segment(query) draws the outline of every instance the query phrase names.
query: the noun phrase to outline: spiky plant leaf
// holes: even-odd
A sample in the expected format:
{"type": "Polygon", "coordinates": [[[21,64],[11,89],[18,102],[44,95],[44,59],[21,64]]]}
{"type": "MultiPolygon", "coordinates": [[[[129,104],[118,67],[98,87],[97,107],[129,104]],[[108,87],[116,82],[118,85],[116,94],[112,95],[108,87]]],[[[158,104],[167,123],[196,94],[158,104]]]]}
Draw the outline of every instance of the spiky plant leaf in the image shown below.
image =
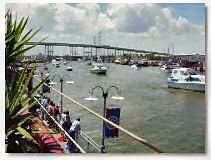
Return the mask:
{"type": "MultiPolygon", "coordinates": [[[[20,114],[31,107],[36,103],[33,100],[30,104],[28,103],[32,97],[27,97],[27,88],[33,75],[35,67],[34,66],[30,72],[28,72],[29,63],[24,65],[24,70],[17,72],[15,69],[15,65],[17,61],[22,59],[25,53],[37,45],[34,45],[26,47],[27,43],[41,30],[39,29],[34,32],[31,28],[29,31],[26,31],[26,25],[28,21],[28,18],[22,17],[18,23],[17,18],[13,19],[12,13],[8,10],[5,16],[6,22],[5,20],[6,31],[5,36],[5,40],[6,48],[5,46],[6,68],[5,66],[6,72],[10,77],[11,81],[7,81],[7,77],[6,76],[5,97],[5,127],[6,141],[8,142],[8,146],[11,150],[11,145],[15,145],[14,141],[18,139],[19,140],[18,136],[22,135],[21,138],[21,143],[20,147],[24,153],[24,149],[31,147],[25,147],[25,145],[29,145],[34,146],[35,142],[30,134],[27,129],[28,124],[31,120],[32,116],[24,116],[20,114]]],[[[33,95],[40,86],[44,83],[45,79],[39,84],[35,86],[32,90],[31,95],[33,95]]]]}
{"type": "Polygon", "coordinates": [[[34,139],[25,129],[21,127],[17,127],[17,130],[20,131],[18,132],[24,136],[21,138],[25,138],[29,140],[34,141],[34,139]]]}

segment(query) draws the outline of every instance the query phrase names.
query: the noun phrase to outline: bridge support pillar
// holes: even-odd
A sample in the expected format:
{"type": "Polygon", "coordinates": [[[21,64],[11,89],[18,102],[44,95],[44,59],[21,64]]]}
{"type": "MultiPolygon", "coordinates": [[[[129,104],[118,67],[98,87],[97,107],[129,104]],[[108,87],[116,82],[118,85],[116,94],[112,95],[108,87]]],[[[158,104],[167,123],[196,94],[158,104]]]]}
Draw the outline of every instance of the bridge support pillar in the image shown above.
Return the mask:
{"type": "Polygon", "coordinates": [[[85,47],[83,47],[83,57],[85,57],[85,47]]]}
{"type": "Polygon", "coordinates": [[[95,55],[97,58],[97,46],[95,49],[95,55]]]}
{"type": "Polygon", "coordinates": [[[44,45],[44,55],[46,55],[46,45],[44,45]]]}

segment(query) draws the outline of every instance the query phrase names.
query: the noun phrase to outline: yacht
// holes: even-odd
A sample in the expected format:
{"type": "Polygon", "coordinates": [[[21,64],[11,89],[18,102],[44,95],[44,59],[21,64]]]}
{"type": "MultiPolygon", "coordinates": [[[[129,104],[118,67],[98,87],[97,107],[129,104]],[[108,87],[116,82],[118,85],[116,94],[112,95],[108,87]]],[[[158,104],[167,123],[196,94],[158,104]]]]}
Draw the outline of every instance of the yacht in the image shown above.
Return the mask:
{"type": "Polygon", "coordinates": [[[107,70],[107,66],[106,68],[102,63],[97,63],[93,64],[93,67],[91,68],[91,72],[93,73],[100,74],[106,74],[107,70]]]}
{"type": "Polygon", "coordinates": [[[171,70],[173,71],[168,79],[168,87],[182,89],[198,91],[205,92],[205,76],[203,75],[198,74],[195,70],[188,68],[176,68],[171,70]]]}

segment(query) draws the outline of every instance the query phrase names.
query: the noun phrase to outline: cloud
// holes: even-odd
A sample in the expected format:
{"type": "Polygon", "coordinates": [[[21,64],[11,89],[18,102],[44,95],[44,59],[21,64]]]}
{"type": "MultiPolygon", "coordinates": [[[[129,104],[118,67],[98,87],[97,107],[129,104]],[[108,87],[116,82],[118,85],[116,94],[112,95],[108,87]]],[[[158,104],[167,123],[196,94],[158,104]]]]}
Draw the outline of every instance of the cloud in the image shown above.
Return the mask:
{"type": "Polygon", "coordinates": [[[121,5],[116,4],[111,4],[109,9],[108,10],[108,15],[111,17],[114,24],[116,28],[119,32],[134,33],[138,33],[147,32],[150,28],[152,26],[155,24],[155,21],[150,10],[154,6],[149,6],[142,4],[121,5]]]}
{"type": "Polygon", "coordinates": [[[116,31],[120,32],[129,33],[136,33],[141,35],[145,37],[152,38],[157,36],[160,37],[165,37],[169,35],[174,35],[176,36],[184,34],[188,34],[188,33],[193,31],[194,27],[185,17],[179,16],[176,15],[175,11],[170,8],[164,7],[164,8],[159,5],[153,4],[155,5],[141,4],[134,4],[126,5],[110,4],[107,13],[107,15],[111,18],[116,30],[116,31]]]}
{"type": "Polygon", "coordinates": [[[156,4],[84,4],[75,3],[73,4],[7,4],[5,8],[10,8],[20,16],[30,16],[28,28],[37,28],[42,27],[42,30],[36,40],[38,40],[47,35],[49,42],[85,43],[93,43],[93,36],[102,30],[102,44],[109,44],[115,46],[144,49],[158,51],[162,51],[174,43],[176,48],[175,50],[179,53],[187,53],[192,51],[197,52],[204,52],[204,43],[205,27],[201,24],[194,24],[173,9],[168,4],[164,5],[156,4]]]}

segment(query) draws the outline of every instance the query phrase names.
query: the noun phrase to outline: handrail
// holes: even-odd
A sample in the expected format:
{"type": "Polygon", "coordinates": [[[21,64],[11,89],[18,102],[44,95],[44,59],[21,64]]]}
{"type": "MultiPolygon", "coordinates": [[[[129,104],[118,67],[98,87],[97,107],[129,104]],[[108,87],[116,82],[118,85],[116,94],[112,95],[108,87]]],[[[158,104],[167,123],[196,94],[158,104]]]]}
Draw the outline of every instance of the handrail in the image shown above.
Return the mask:
{"type": "MultiPolygon", "coordinates": [[[[84,105],[78,102],[72,98],[67,96],[51,86],[47,85],[49,84],[43,83],[46,85],[54,90],[54,91],[63,96],[67,99],[71,101],[73,103],[78,105],[84,109],[91,113],[100,119],[104,120],[105,121],[111,125],[117,128],[125,133],[131,137],[139,142],[140,142],[145,145],[152,149],[156,152],[159,153],[163,153],[163,151],[162,151],[157,147],[146,140],[136,135],[120,126],[112,122],[95,112],[91,110],[91,109],[84,105]]],[[[34,78],[36,79],[39,81],[41,81],[37,79],[38,78],[34,78]]]]}
{"type": "Polygon", "coordinates": [[[81,137],[83,138],[88,142],[96,149],[100,152],[101,152],[101,148],[100,145],[99,145],[91,138],[86,134],[84,134],[86,133],[81,130],[80,133],[81,137]]]}
{"type": "Polygon", "coordinates": [[[64,133],[76,146],[81,152],[82,153],[86,153],[80,146],[80,145],[76,143],[76,141],[68,134],[70,133],[67,133],[57,121],[52,117],[44,107],[45,106],[41,106],[43,105],[37,100],[38,99],[34,97],[34,98],[38,103],[41,107],[48,115],[54,122],[55,124],[56,122],[56,124],[64,133]]]}

